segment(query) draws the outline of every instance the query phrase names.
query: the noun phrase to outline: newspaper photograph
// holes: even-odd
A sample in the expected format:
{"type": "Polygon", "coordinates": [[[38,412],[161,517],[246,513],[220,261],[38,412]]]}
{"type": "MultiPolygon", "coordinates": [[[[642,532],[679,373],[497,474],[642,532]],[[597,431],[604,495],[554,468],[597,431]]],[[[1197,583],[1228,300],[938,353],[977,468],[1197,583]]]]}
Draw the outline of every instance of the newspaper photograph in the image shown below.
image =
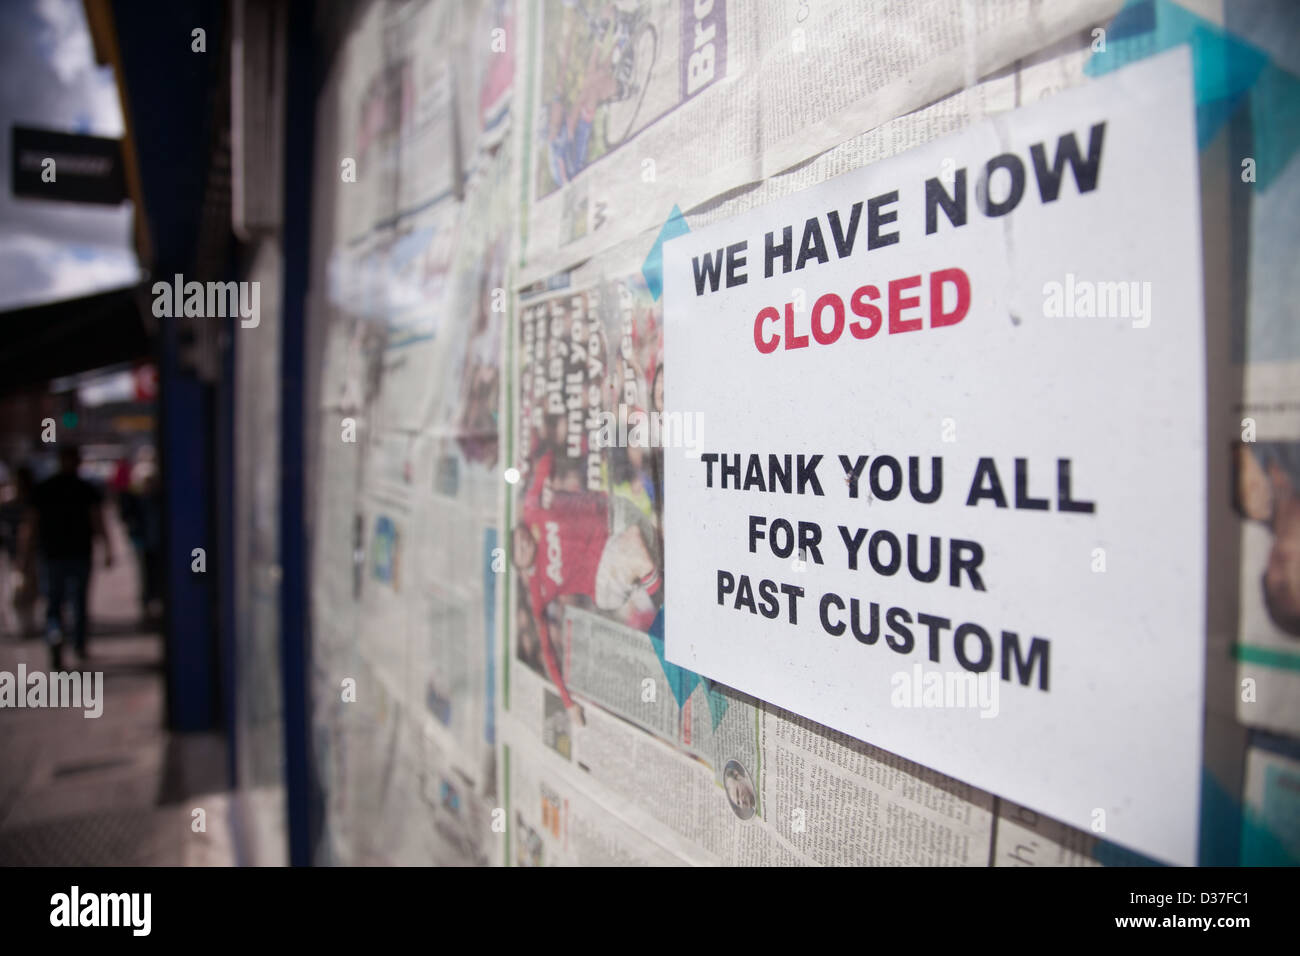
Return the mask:
{"type": "Polygon", "coordinates": [[[520,476],[515,486],[515,519],[510,529],[517,598],[512,610],[520,662],[547,675],[568,707],[574,707],[558,649],[566,606],[591,608],[641,633],[662,626],[663,595],[660,580],[661,448],[652,444],[649,430],[657,381],[662,375],[657,308],[640,275],[519,299],[519,401],[514,462],[520,476]]]}
{"type": "Polygon", "coordinates": [[[1070,5],[1011,0],[972,5],[950,0],[897,4],[862,24],[854,3],[769,0],[752,4],[659,0],[613,3],[547,1],[521,21],[534,66],[526,78],[531,125],[520,131],[527,164],[529,200],[523,212],[523,281],[540,280],[664,222],[674,205],[686,211],[710,199],[776,175],[889,120],[939,100],[1115,13],[1119,0],[1094,0],[1070,5]],[[834,83],[823,82],[825,63],[837,63],[834,83]]]}
{"type": "Polygon", "coordinates": [[[1241,843],[1241,866],[1300,866],[1300,754],[1293,742],[1261,735],[1248,752],[1244,793],[1243,824],[1241,843]]]}
{"type": "Polygon", "coordinates": [[[579,790],[550,775],[526,748],[507,749],[506,764],[510,778],[511,815],[508,822],[507,865],[526,867],[561,866],[680,866],[688,863],[587,797],[579,790]]]}

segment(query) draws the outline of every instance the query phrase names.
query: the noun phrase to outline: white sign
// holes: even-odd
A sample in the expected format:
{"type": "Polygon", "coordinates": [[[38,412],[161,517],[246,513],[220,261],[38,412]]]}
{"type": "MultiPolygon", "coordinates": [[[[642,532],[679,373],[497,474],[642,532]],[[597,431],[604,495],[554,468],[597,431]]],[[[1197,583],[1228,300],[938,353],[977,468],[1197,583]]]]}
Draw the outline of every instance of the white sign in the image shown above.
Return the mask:
{"type": "Polygon", "coordinates": [[[1203,706],[1206,484],[1204,333],[1197,155],[1189,55],[1183,48],[665,244],[666,412],[704,416],[704,454],[665,450],[667,657],[682,666],[1160,860],[1196,862],[1203,706]]]}

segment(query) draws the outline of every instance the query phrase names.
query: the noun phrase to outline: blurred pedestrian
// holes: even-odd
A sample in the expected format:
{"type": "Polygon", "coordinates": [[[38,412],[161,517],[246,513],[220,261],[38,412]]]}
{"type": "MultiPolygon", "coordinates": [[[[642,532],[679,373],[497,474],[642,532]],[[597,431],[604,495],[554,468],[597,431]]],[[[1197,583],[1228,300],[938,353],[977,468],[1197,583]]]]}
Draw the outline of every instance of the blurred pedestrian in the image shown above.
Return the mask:
{"type": "Polygon", "coordinates": [[[112,567],[113,551],[104,526],[101,492],[79,476],[80,452],[76,446],[61,445],[59,451],[59,471],[36,486],[29,514],[36,543],[43,561],[46,586],[46,641],[50,651],[51,670],[61,670],[63,645],[67,630],[64,605],[70,605],[72,645],[83,660],[87,653],[88,602],[94,537],[104,541],[104,567],[112,567]]]}
{"type": "Polygon", "coordinates": [[[145,445],[137,454],[137,460],[131,471],[129,521],[124,518],[140,566],[140,594],[143,620],[150,625],[157,620],[161,612],[162,592],[162,519],[159,476],[154,447],[145,445]]]}
{"type": "Polygon", "coordinates": [[[35,549],[29,546],[26,540],[28,533],[24,518],[31,505],[35,479],[30,466],[22,465],[12,471],[10,479],[0,491],[0,619],[12,622],[14,632],[21,638],[35,634],[35,606],[38,595],[38,579],[35,549]]]}

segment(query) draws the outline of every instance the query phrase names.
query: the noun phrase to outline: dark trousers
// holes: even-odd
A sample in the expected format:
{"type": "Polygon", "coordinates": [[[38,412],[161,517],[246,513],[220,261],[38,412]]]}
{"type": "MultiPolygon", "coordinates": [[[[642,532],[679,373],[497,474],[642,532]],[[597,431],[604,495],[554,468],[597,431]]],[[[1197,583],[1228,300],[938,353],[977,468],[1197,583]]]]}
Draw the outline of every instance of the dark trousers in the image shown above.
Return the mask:
{"type": "Polygon", "coordinates": [[[65,634],[63,611],[65,603],[70,603],[73,622],[71,637],[73,645],[79,652],[84,651],[87,636],[88,592],[91,567],[91,558],[66,558],[46,557],[45,562],[47,609],[46,641],[52,645],[65,634]]]}

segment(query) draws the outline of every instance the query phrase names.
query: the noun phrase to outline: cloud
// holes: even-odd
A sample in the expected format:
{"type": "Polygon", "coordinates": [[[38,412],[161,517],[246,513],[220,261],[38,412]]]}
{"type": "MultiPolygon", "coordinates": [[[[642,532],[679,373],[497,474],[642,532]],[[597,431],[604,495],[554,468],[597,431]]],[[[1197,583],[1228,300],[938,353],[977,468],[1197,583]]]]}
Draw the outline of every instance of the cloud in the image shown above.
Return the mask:
{"type": "Polygon", "coordinates": [[[37,0],[35,11],[43,25],[37,41],[46,59],[64,85],[70,85],[79,80],[84,72],[93,65],[93,48],[80,3],[75,0],[37,0]]]}
{"type": "Polygon", "coordinates": [[[123,134],[123,120],[111,67],[99,67],[94,61],[91,41],[80,0],[29,0],[25,2],[0,4],[0,95],[0,115],[6,126],[16,123],[59,129],[75,129],[83,125],[85,132],[115,137],[123,134]]]}
{"type": "Polygon", "coordinates": [[[140,279],[140,271],[133,250],[118,247],[65,243],[35,234],[0,233],[0,310],[82,296],[132,284],[140,279]]]}

